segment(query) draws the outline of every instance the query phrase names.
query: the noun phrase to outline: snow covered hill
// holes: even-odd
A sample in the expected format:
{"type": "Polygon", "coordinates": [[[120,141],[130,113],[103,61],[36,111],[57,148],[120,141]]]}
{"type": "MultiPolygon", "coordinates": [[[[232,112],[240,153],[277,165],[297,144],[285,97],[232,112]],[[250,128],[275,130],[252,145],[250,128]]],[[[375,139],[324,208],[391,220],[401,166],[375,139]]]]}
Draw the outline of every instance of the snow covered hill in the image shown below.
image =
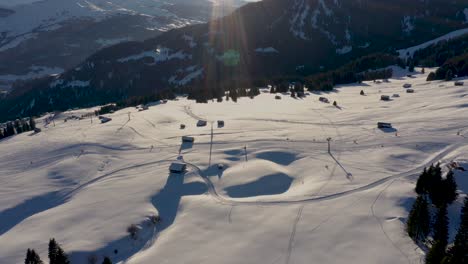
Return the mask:
{"type": "MultiPolygon", "coordinates": [[[[43,132],[30,135],[26,133],[0,141],[0,263],[22,263],[27,248],[35,248],[46,260],[48,238],[55,237],[70,255],[73,263],[85,263],[89,255],[108,256],[116,263],[307,263],[314,262],[328,264],[419,263],[425,253],[405,234],[404,224],[415,195],[413,191],[416,177],[424,167],[439,161],[444,165],[454,160],[468,170],[468,118],[466,111],[468,104],[468,86],[454,86],[452,82],[425,82],[427,74],[415,74],[413,79],[400,71],[387,83],[368,82],[340,87],[329,93],[310,93],[303,99],[295,99],[286,94],[277,94],[283,98],[275,101],[275,95],[265,92],[254,99],[242,98],[237,102],[198,104],[183,98],[163,104],[154,104],[145,112],[130,108],[108,115],[113,120],[105,124],[89,119],[64,121],[67,117],[89,113],[94,109],[83,109],[58,114],[54,124],[42,125],[43,132]],[[170,163],[178,160],[188,163],[186,175],[169,174],[170,163]],[[142,227],[136,241],[130,239],[125,229],[133,223],[142,227]],[[376,127],[378,121],[393,123],[394,130],[381,130],[376,127]],[[338,107],[319,102],[320,95],[338,103],[338,107]],[[159,214],[162,221],[154,227],[147,218],[159,214]],[[181,144],[181,136],[194,136],[194,144],[181,144]],[[380,101],[381,95],[400,94],[389,102],[380,101]],[[416,93],[405,93],[404,83],[411,83],[416,93]],[[209,121],[207,127],[196,127],[198,119],[209,121]],[[332,137],[330,155],[327,151],[327,137],[332,137]],[[217,120],[225,121],[225,127],[217,127],[217,120]],[[367,96],[359,95],[363,89],[367,96]]],[[[468,173],[456,172],[461,196],[451,207],[451,240],[457,225],[461,199],[468,193],[468,173]]]]}
{"type": "Polygon", "coordinates": [[[157,1],[150,0],[45,0],[43,1],[17,1],[9,2],[7,8],[12,12],[0,11],[0,61],[10,61],[0,65],[0,82],[10,83],[8,79],[24,79],[33,71],[30,67],[62,68],[58,73],[73,66],[101,48],[129,40],[142,40],[155,36],[159,33],[188,25],[205,22],[211,19],[225,15],[236,7],[242,5],[243,1],[230,1],[226,2],[203,0],[190,1],[182,0],[157,1]]]}

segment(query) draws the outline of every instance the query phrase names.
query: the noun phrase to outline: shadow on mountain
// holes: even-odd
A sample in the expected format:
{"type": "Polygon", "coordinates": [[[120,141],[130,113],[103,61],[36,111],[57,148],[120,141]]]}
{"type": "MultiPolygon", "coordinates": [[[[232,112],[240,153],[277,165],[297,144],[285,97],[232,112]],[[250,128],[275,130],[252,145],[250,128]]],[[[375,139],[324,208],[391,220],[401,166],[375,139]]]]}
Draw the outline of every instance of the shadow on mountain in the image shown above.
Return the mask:
{"type": "Polygon", "coordinates": [[[50,209],[55,207],[63,203],[64,199],[62,195],[58,192],[52,192],[37,196],[29,199],[13,207],[0,212],[0,236],[7,232],[15,226],[20,223],[24,220],[34,215],[50,209]]]}

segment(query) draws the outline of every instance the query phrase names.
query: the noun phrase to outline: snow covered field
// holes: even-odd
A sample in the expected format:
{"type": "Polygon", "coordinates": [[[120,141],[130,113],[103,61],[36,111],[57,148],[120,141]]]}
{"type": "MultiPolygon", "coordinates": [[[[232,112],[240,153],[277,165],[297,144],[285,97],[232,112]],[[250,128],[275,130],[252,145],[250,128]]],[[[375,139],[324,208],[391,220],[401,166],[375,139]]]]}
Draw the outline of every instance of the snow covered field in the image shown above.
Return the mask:
{"type": "MultiPolygon", "coordinates": [[[[417,73],[413,79],[401,74],[386,83],[367,83],[338,87],[333,93],[312,94],[301,100],[282,94],[282,100],[275,100],[273,94],[264,93],[254,99],[242,98],[237,102],[199,104],[183,99],[153,106],[142,113],[131,107],[109,115],[114,120],[101,125],[97,120],[64,120],[67,116],[79,115],[92,110],[86,109],[63,113],[55,119],[56,126],[49,125],[36,135],[25,133],[0,142],[0,263],[22,263],[27,248],[35,248],[46,260],[48,239],[54,236],[70,255],[73,263],[86,263],[88,255],[108,256],[116,263],[279,263],[419,263],[423,253],[404,232],[404,222],[415,196],[413,190],[416,177],[424,167],[440,160],[444,164],[454,160],[468,168],[468,87],[455,87],[452,82],[425,82],[426,75],[417,73]],[[180,156],[189,166],[186,175],[169,174],[168,166],[180,156]],[[137,241],[131,240],[125,230],[130,224],[138,224],[142,227],[137,241]],[[396,130],[384,131],[375,128],[378,121],[392,123],[396,130]],[[163,222],[155,226],[150,225],[147,217],[159,213],[163,222]],[[338,102],[338,107],[318,102],[319,95],[338,102]],[[195,144],[180,144],[183,135],[195,136],[195,144]],[[416,93],[408,94],[401,86],[411,82],[416,93]],[[380,95],[397,95],[388,102],[380,101],[380,95]],[[196,127],[197,119],[208,120],[207,127],[196,127]],[[331,156],[327,151],[327,137],[331,138],[331,156]],[[216,120],[225,120],[225,126],[218,129],[216,120]],[[187,129],[180,129],[180,124],[185,124],[187,129]],[[223,170],[218,170],[218,164],[223,164],[223,170]],[[358,95],[363,89],[367,96],[358,95]]],[[[453,238],[463,194],[450,209],[453,238]]],[[[468,192],[468,174],[456,172],[456,176],[462,193],[468,192]]]]}

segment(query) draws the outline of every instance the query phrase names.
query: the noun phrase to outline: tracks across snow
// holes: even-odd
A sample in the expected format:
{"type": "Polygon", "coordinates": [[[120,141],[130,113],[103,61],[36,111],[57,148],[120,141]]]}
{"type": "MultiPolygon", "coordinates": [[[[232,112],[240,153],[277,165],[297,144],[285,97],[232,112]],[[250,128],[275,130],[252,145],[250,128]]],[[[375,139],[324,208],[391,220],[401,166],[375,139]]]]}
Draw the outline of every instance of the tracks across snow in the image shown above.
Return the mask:
{"type": "Polygon", "coordinates": [[[407,260],[409,264],[411,264],[411,262],[409,258],[397,244],[390,238],[383,225],[382,222],[375,212],[375,206],[377,202],[382,195],[395,181],[396,180],[392,180],[389,184],[382,189],[377,196],[373,202],[371,206],[371,209],[372,215],[377,221],[382,232],[385,236],[386,238],[392,245],[397,251],[399,251],[402,256],[407,260]]]}
{"type": "Polygon", "coordinates": [[[268,201],[260,200],[242,201],[229,199],[219,194],[211,180],[202,172],[204,171],[194,164],[186,162],[188,166],[196,170],[207,186],[209,194],[218,202],[225,205],[251,205],[255,206],[260,205],[283,205],[294,204],[311,203],[335,199],[357,193],[366,191],[374,188],[388,182],[399,178],[410,177],[418,174],[426,167],[441,160],[444,157],[451,153],[459,147],[459,144],[454,144],[447,147],[443,150],[429,159],[425,163],[406,172],[395,174],[356,188],[323,196],[313,197],[308,197],[292,198],[288,200],[268,201]]]}
{"type": "Polygon", "coordinates": [[[191,117],[196,120],[201,120],[209,122],[212,122],[207,119],[203,117],[199,116],[194,113],[193,112],[190,105],[185,105],[184,108],[184,112],[191,117]]]}
{"type": "Polygon", "coordinates": [[[297,226],[302,216],[303,208],[304,210],[305,205],[301,205],[299,209],[294,222],[293,225],[289,241],[287,251],[285,264],[289,264],[293,248],[294,241],[297,228],[297,226]]]}

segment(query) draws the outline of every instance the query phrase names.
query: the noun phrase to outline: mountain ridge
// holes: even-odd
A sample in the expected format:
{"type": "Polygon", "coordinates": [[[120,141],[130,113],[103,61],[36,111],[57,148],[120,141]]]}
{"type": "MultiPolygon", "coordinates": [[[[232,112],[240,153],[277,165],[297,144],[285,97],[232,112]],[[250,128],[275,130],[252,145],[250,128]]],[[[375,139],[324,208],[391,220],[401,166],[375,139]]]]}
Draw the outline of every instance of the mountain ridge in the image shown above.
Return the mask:
{"type": "Polygon", "coordinates": [[[441,0],[407,2],[402,0],[354,1],[294,0],[292,6],[288,1],[264,0],[241,7],[228,16],[202,24],[194,25],[169,31],[160,36],[140,42],[128,42],[106,48],[89,57],[84,63],[60,76],[25,85],[21,85],[7,97],[23,97],[11,112],[27,112],[41,104],[53,109],[54,101],[61,100],[54,93],[64,95],[68,93],[74,97],[71,101],[104,103],[132,96],[148,95],[170,88],[185,91],[192,89],[228,89],[232,87],[247,86],[258,80],[273,78],[279,75],[306,75],[325,71],[336,68],[352,59],[378,52],[396,53],[397,49],[416,45],[458,29],[467,27],[460,13],[467,4],[468,0],[454,1],[449,7],[441,0]],[[30,105],[34,98],[34,107],[30,105]]]}

